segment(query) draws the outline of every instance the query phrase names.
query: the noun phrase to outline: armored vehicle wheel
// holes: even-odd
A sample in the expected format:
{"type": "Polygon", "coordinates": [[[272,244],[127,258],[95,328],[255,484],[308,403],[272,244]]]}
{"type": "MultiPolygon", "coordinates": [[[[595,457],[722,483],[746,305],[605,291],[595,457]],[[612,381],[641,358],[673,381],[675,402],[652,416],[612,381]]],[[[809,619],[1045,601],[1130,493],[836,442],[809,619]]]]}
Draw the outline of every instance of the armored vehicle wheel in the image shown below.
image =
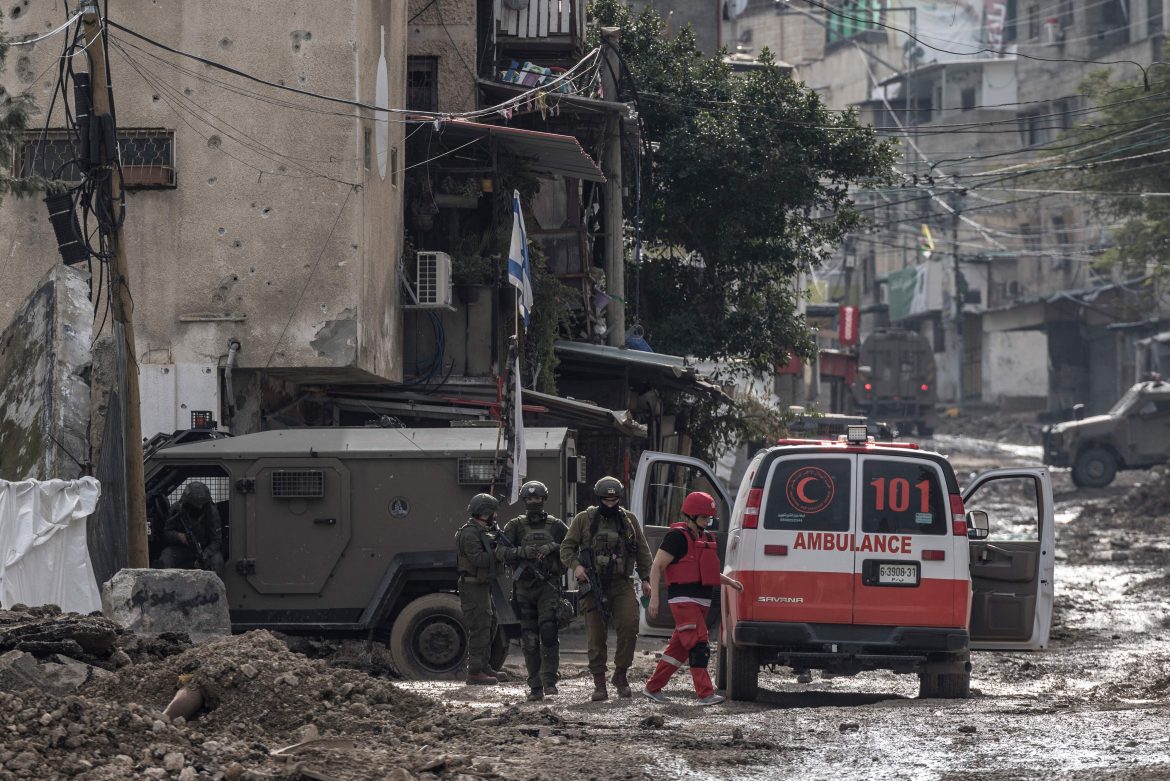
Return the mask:
{"type": "Polygon", "coordinates": [[[918,436],[924,438],[929,438],[933,436],[933,427],[924,421],[918,421],[916,428],[918,436]]]}
{"type": "Polygon", "coordinates": [[[392,625],[388,647],[394,666],[404,677],[422,679],[451,679],[461,675],[465,667],[468,644],[466,630],[463,624],[459,596],[447,593],[434,593],[417,598],[404,608],[392,625]]]}
{"type": "Polygon", "coordinates": [[[738,646],[732,642],[726,650],[727,668],[726,692],[729,699],[741,701],[756,701],[758,694],[758,686],[759,664],[758,649],[752,646],[738,646]]]}
{"type": "Polygon", "coordinates": [[[1076,485],[1085,487],[1098,488],[1107,486],[1114,480],[1117,469],[1117,461],[1111,452],[1099,447],[1092,447],[1083,451],[1078,455],[1073,467],[1073,478],[1076,485]]]}

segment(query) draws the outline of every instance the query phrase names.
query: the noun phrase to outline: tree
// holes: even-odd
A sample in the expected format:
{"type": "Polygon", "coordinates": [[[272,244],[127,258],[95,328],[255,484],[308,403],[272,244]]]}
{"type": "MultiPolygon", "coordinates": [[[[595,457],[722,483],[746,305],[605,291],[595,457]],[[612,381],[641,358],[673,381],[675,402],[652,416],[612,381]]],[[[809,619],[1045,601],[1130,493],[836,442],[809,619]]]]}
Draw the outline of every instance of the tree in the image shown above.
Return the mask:
{"type": "MultiPolygon", "coordinates": [[[[13,155],[22,139],[29,115],[33,109],[33,102],[27,94],[11,95],[0,83],[0,161],[8,161],[13,159],[13,155]]],[[[35,181],[17,177],[15,172],[8,172],[6,164],[0,163],[0,198],[10,192],[17,195],[25,195],[39,187],[35,181]]],[[[6,56],[10,45],[0,27],[0,74],[4,73],[6,56]]],[[[0,12],[0,21],[4,18],[0,12]]]]}
{"type": "MultiPolygon", "coordinates": [[[[621,0],[597,0],[592,7],[593,18],[601,25],[621,28],[622,75],[619,99],[635,101],[642,123],[643,141],[653,152],[641,169],[641,229],[650,249],[629,291],[640,289],[639,310],[649,341],[657,351],[715,359],[740,359],[753,369],[773,369],[794,354],[808,359],[816,349],[808,327],[798,312],[798,274],[824,261],[861,219],[849,195],[850,185],[865,181],[890,181],[895,157],[894,147],[859,125],[853,112],[829,112],[815,93],[794,81],[764,49],[757,68],[735,75],[721,57],[702,57],[690,27],[666,40],[662,18],[650,8],[635,16],[621,0]]],[[[624,213],[634,215],[636,204],[629,201],[624,213]]]]}
{"type": "Polygon", "coordinates": [[[1165,144],[1170,123],[1170,67],[1158,63],[1148,69],[1148,84],[1142,79],[1115,79],[1109,69],[1094,72],[1082,82],[1082,90],[1100,110],[1055,146],[1049,164],[1053,170],[1049,178],[1061,188],[1095,192],[1094,200],[1100,214],[1123,223],[1111,236],[1113,244],[1096,263],[1099,267],[1116,268],[1123,278],[1133,279],[1150,275],[1154,282],[1165,282],[1170,275],[1170,198],[1158,194],[1170,192],[1170,153],[1165,144]]]}

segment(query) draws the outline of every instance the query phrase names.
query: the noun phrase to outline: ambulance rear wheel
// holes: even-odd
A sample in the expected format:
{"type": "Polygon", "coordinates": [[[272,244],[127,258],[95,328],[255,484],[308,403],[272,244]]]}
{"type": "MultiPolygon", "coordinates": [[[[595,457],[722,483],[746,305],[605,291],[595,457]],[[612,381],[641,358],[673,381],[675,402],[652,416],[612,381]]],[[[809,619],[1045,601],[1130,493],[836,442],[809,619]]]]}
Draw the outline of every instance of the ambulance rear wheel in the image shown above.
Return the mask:
{"type": "Polygon", "coordinates": [[[726,646],[723,641],[719,641],[717,645],[715,672],[715,687],[721,690],[725,690],[727,685],[727,659],[726,646]]]}
{"type": "Polygon", "coordinates": [[[970,671],[960,672],[943,673],[925,672],[919,674],[920,682],[919,698],[961,699],[969,697],[970,691],[970,671]]]}
{"type": "Polygon", "coordinates": [[[752,646],[741,646],[731,643],[725,652],[727,661],[726,686],[726,692],[729,699],[741,701],[756,701],[758,694],[759,659],[757,647],[752,646]]]}

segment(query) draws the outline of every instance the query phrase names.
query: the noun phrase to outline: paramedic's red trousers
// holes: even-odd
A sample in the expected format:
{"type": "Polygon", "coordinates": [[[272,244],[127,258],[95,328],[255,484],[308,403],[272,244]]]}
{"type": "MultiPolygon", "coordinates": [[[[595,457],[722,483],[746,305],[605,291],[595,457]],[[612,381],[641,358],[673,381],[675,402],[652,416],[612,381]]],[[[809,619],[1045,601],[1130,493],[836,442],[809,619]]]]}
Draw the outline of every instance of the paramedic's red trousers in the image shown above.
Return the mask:
{"type": "MultiPolygon", "coordinates": [[[[708,607],[691,602],[674,602],[669,605],[676,627],[654,673],[645,686],[648,691],[657,692],[665,687],[674,673],[689,660],[694,663],[691,652],[695,647],[701,644],[705,647],[708,641],[708,632],[706,622],[708,607]]],[[[703,666],[690,666],[695,690],[700,699],[714,694],[714,687],[706,666],[707,654],[702,654],[703,666]]]]}

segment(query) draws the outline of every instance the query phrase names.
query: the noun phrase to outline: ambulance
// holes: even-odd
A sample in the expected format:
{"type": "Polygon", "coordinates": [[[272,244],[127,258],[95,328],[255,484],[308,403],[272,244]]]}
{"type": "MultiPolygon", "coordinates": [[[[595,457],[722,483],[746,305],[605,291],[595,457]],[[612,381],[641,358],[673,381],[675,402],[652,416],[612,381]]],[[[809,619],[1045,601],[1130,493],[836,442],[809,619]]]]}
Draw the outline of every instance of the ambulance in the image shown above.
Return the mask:
{"type": "MultiPolygon", "coordinates": [[[[717,533],[725,573],[746,585],[741,594],[724,587],[708,621],[718,642],[716,682],[732,700],[756,700],[762,668],[819,669],[842,677],[877,669],[918,675],[920,697],[958,698],[969,695],[972,650],[1040,650],[1048,644],[1054,591],[1054,523],[1051,481],[1047,468],[999,468],[975,476],[963,490],[947,458],[911,443],[876,442],[861,425],[835,440],[785,439],[757,454],[747,468],[733,506],[721,511],[717,533]]],[[[708,469],[693,459],[650,453],[640,465],[633,499],[653,549],[664,535],[674,506],[688,490],[705,490],[728,502],[708,469]]],[[[667,632],[669,619],[642,617],[644,633],[667,632]]]]}

